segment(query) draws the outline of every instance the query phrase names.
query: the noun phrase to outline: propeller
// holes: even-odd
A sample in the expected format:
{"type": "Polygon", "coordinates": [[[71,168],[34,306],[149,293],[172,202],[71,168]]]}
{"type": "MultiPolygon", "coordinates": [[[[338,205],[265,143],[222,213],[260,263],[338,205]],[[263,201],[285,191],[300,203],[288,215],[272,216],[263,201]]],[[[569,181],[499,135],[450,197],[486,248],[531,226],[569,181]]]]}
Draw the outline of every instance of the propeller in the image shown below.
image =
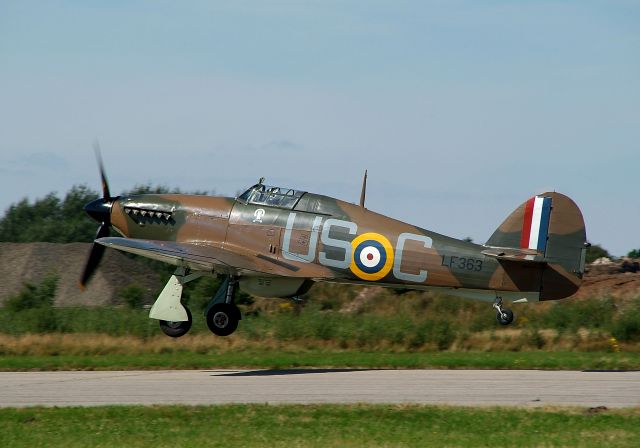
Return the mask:
{"type": "MultiPolygon", "coordinates": [[[[113,203],[118,197],[111,197],[102,159],[99,144],[95,141],[94,149],[100,172],[103,196],[85,205],[83,209],[90,217],[100,223],[100,225],[95,236],[95,240],[109,236],[111,224],[111,211],[113,203]]],[[[84,289],[97,268],[104,254],[105,247],[99,244],[94,241],[91,248],[83,273],[80,280],[80,287],[84,289]]]]}

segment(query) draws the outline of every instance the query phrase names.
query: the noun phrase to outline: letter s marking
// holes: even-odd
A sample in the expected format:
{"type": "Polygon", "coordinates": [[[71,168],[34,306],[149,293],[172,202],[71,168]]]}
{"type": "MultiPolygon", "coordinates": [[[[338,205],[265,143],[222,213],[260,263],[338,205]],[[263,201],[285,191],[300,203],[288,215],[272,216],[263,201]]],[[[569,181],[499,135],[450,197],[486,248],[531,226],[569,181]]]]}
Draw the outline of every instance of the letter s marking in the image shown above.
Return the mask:
{"type": "Polygon", "coordinates": [[[319,252],[319,262],[326,266],[344,269],[348,269],[351,263],[352,247],[350,241],[340,240],[330,237],[329,235],[332,226],[345,228],[348,230],[348,234],[353,235],[357,234],[357,223],[331,218],[325,221],[323,227],[320,237],[322,244],[326,247],[333,247],[345,250],[345,254],[343,259],[334,259],[328,258],[326,252],[324,251],[319,252]]]}

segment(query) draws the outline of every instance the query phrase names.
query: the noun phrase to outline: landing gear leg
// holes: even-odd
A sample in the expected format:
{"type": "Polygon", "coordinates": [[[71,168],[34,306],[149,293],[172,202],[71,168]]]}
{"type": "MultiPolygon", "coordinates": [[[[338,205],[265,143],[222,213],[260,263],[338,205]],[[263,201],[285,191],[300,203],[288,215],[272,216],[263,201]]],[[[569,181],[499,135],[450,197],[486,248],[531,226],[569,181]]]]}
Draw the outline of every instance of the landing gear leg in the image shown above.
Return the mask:
{"type": "Polygon", "coordinates": [[[493,307],[496,311],[496,318],[499,324],[504,325],[508,325],[513,322],[514,316],[513,312],[510,309],[502,307],[502,297],[496,297],[493,307]]]}
{"type": "Polygon", "coordinates": [[[150,318],[159,320],[159,324],[162,331],[168,336],[176,338],[183,336],[191,329],[192,323],[192,316],[190,310],[181,303],[183,289],[183,285],[200,277],[205,274],[201,272],[190,274],[187,268],[179,267],[174,273],[155,302],[150,311],[149,316],[150,318]]]}
{"type": "Polygon", "coordinates": [[[235,304],[235,299],[237,283],[237,278],[233,276],[228,275],[205,310],[206,321],[210,331],[219,336],[227,336],[233,333],[237,328],[241,315],[240,311],[235,304]]]}

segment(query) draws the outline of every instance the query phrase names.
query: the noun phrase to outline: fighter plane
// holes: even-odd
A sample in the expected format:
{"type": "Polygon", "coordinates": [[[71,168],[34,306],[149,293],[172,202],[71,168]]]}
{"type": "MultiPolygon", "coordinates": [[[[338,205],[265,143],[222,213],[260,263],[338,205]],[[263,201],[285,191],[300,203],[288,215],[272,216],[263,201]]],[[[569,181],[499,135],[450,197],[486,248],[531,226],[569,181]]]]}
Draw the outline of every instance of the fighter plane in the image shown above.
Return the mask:
{"type": "Polygon", "coordinates": [[[224,281],[207,306],[204,313],[208,327],[215,335],[228,336],[235,331],[242,316],[234,301],[238,286],[250,294],[263,297],[296,298],[306,293],[317,281],[421,290],[436,290],[447,294],[492,302],[498,324],[509,325],[514,319],[513,311],[503,305],[503,299],[516,303],[555,300],[571,296],[579,289],[583,276],[587,244],[584,220],[578,207],[570,198],[555,191],[532,196],[512,212],[483,245],[442,235],[365,209],[366,171],[359,204],[295,189],[266,185],[262,179],[235,198],[177,194],[111,196],[102,161],[98,156],[103,196],[87,204],[83,209],[100,224],[80,281],[84,288],[108,247],[173,264],[176,269],[150,310],[149,317],[158,320],[163,333],[172,337],[184,336],[192,326],[192,313],[181,301],[183,285],[202,276],[224,275],[224,281]],[[114,229],[121,237],[110,237],[110,229],[114,229]]]}

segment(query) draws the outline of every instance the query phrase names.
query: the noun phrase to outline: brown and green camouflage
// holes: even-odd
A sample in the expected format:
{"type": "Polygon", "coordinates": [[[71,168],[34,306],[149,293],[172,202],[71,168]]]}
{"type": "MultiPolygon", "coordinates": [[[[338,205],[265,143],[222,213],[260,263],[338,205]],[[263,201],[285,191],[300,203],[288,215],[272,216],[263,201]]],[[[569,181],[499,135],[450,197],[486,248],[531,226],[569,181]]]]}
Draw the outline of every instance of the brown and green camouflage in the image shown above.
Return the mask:
{"type": "Polygon", "coordinates": [[[266,186],[259,183],[236,198],[184,195],[178,194],[129,196],[114,198],[110,210],[110,222],[123,238],[102,237],[96,240],[99,244],[161,260],[192,270],[238,276],[241,286],[253,294],[275,297],[289,297],[301,294],[315,281],[368,284],[415,289],[439,289],[455,295],[492,301],[498,296],[515,301],[553,300],[569,296],[578,290],[583,275],[586,244],[585,227],[581,212],[573,201],[560,193],[550,192],[535,196],[518,207],[496,230],[484,245],[451,238],[371,211],[361,206],[318,194],[266,186]],[[532,225],[537,234],[529,238],[531,213],[542,213],[542,220],[532,225]],[[533,241],[537,246],[528,248],[527,241],[533,241]]]}

